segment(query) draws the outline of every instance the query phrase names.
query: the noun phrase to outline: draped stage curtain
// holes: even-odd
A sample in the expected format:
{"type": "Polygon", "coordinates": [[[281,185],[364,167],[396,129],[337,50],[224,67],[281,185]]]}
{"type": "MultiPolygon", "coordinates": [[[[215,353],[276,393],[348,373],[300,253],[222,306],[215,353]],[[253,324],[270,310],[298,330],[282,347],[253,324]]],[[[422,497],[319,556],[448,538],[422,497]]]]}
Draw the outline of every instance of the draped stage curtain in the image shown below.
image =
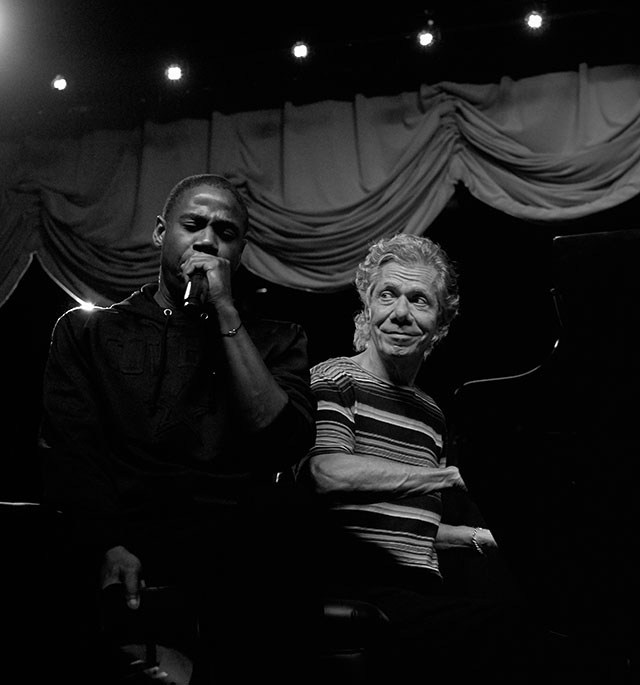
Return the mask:
{"type": "Polygon", "coordinates": [[[462,183],[476,199],[517,218],[545,223],[581,217],[620,204],[640,192],[640,65],[582,66],[577,70],[482,85],[443,82],[393,96],[355,97],[350,101],[323,101],[312,104],[230,114],[213,111],[209,119],[184,119],[168,123],[147,122],[128,130],[94,130],[67,136],[25,134],[19,139],[0,139],[0,305],[6,301],[35,255],[54,281],[75,297],[105,305],[122,298],[142,284],[157,279],[159,256],[151,244],[151,232],[169,189],[184,176],[208,171],[231,177],[249,201],[252,228],[244,258],[244,266],[257,276],[286,287],[320,293],[336,292],[351,284],[356,266],[373,240],[399,231],[423,235],[453,195],[456,184],[462,183]]]}

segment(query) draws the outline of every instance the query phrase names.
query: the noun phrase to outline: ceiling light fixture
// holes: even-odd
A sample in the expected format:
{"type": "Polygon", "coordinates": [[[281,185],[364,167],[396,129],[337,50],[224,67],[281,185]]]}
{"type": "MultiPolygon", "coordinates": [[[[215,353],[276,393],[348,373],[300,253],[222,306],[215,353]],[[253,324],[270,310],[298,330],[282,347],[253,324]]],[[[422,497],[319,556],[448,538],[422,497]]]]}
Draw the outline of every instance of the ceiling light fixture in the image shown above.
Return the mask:
{"type": "Polygon", "coordinates": [[[309,54],[309,46],[303,41],[297,41],[293,46],[291,50],[293,55],[296,59],[306,59],[309,54]]]}
{"type": "Polygon", "coordinates": [[[547,20],[547,15],[543,7],[536,7],[525,15],[524,21],[527,28],[528,29],[533,32],[538,32],[546,28],[547,20]]]}
{"type": "Polygon", "coordinates": [[[61,75],[57,75],[51,80],[51,85],[52,89],[56,90],[61,91],[66,89],[68,84],[66,79],[61,75]]]}
{"type": "Polygon", "coordinates": [[[165,76],[167,80],[174,82],[179,81],[183,78],[184,74],[182,67],[178,64],[173,63],[166,67],[165,72],[165,76]]]}
{"type": "Polygon", "coordinates": [[[429,19],[425,28],[419,31],[417,35],[417,40],[420,46],[424,48],[429,48],[439,41],[439,32],[433,19],[429,19]]]}

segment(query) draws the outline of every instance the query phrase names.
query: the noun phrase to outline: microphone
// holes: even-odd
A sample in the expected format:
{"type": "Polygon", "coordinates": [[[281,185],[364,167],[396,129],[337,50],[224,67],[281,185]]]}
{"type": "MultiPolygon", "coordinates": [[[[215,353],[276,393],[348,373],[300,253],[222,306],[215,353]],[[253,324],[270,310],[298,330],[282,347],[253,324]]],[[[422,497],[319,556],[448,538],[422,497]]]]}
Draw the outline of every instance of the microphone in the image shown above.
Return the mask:
{"type": "Polygon", "coordinates": [[[192,273],[185,289],[183,305],[185,310],[196,311],[202,307],[204,297],[208,289],[208,283],[205,272],[201,270],[197,270],[192,273]]]}

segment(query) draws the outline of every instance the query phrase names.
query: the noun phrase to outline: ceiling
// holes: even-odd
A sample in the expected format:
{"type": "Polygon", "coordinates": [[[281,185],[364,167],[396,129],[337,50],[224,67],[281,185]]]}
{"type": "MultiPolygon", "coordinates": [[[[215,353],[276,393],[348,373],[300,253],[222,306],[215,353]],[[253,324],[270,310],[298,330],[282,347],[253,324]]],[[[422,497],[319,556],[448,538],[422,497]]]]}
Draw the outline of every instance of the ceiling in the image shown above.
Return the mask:
{"type": "Polygon", "coordinates": [[[638,0],[548,0],[544,4],[552,20],[546,32],[535,36],[521,27],[524,9],[534,4],[525,0],[426,0],[426,5],[400,2],[393,10],[352,9],[344,2],[332,8],[320,3],[301,6],[251,5],[181,0],[173,6],[121,0],[0,0],[0,96],[5,104],[4,120],[23,127],[28,122],[49,123],[71,118],[120,122],[144,115],[165,118],[196,115],[212,110],[233,111],[274,107],[285,101],[298,103],[351,97],[355,94],[380,95],[416,89],[420,84],[444,81],[487,83],[508,75],[513,78],[576,68],[582,62],[591,66],[640,61],[640,42],[636,39],[640,7],[638,0]],[[419,50],[413,37],[431,16],[441,30],[441,42],[434,50],[419,50]],[[174,58],[189,67],[183,83],[169,87],[162,77],[162,65],[174,58]],[[311,57],[299,63],[291,58],[289,48],[299,38],[311,43],[311,57]],[[62,93],[51,90],[49,81],[58,73],[66,75],[70,86],[62,93]]]}

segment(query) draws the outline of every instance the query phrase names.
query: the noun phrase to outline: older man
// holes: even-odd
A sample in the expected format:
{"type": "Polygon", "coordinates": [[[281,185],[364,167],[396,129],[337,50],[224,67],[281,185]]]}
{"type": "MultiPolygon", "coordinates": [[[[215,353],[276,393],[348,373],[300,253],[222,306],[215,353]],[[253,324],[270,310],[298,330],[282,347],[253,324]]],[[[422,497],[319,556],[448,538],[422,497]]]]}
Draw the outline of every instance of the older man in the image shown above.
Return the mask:
{"type": "Polygon", "coordinates": [[[297,482],[314,490],[322,522],[327,593],[374,602],[391,619],[387,642],[377,651],[381,681],[392,676],[434,674],[464,679],[482,663],[496,675],[501,665],[494,650],[511,655],[521,652],[506,644],[518,619],[489,600],[446,596],[437,550],[446,547],[468,548],[472,554],[482,554],[496,546],[490,531],[482,527],[443,525],[441,495],[445,489],[466,489],[458,467],[446,464],[446,421],[437,403],[416,384],[417,373],[436,343],[444,338],[458,312],[457,272],[442,248],[425,237],[400,234],[374,244],[356,271],[356,285],[363,305],[355,320],[354,356],[329,359],[311,369],[311,383],[318,402],[316,443],[297,470],[297,482]]]}

